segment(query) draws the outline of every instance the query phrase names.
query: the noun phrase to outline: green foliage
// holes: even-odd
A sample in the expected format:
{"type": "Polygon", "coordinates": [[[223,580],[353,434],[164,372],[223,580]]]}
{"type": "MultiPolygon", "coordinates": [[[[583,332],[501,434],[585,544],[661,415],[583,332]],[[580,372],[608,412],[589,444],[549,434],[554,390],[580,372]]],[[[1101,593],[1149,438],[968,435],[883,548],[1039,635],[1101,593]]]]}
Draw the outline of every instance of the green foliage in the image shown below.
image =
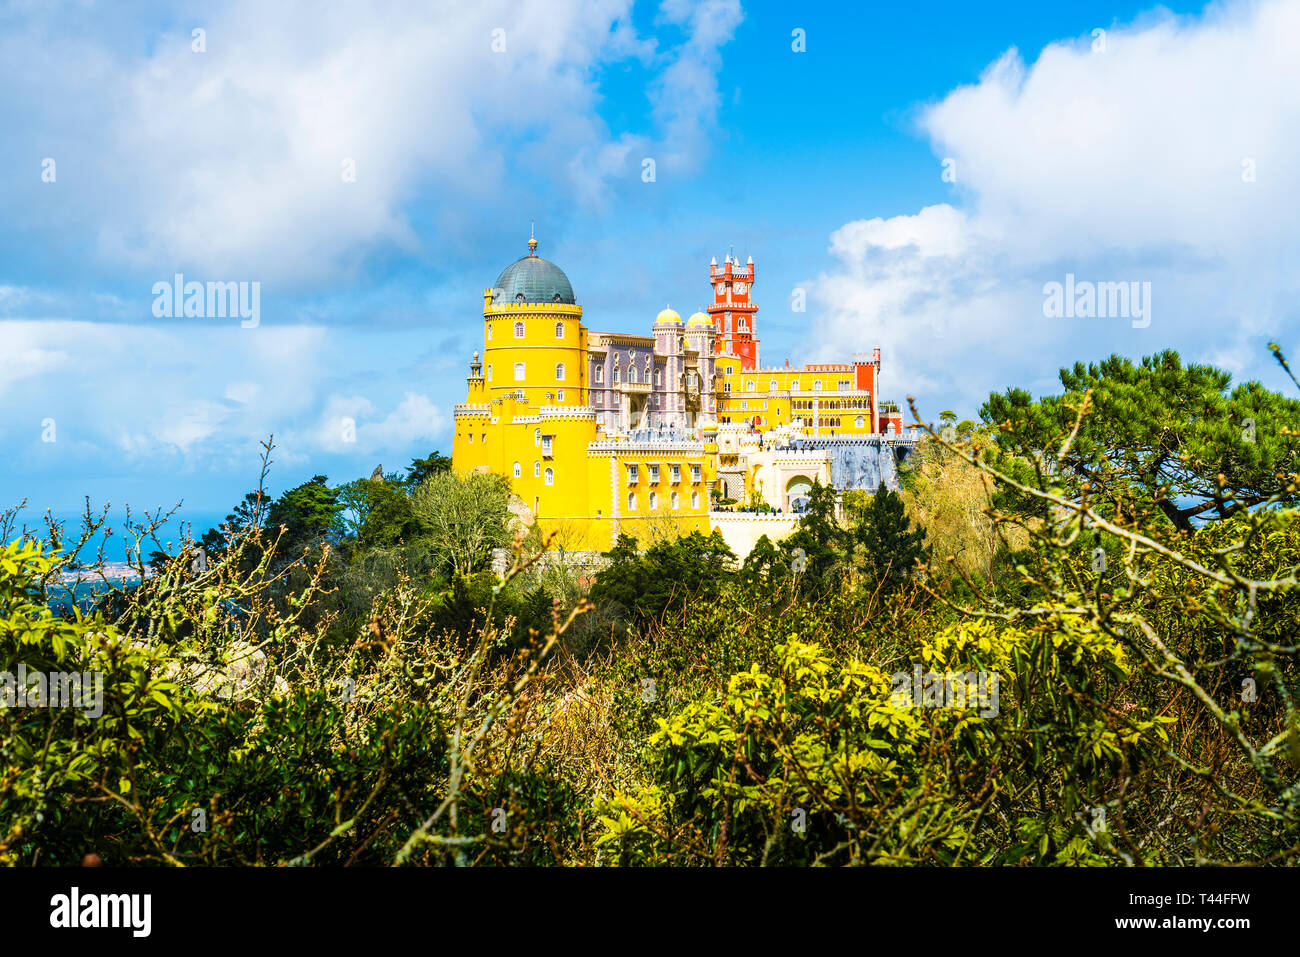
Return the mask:
{"type": "Polygon", "coordinates": [[[598,573],[535,553],[536,534],[513,536],[508,483],[489,475],[455,476],[434,455],[413,464],[414,486],[394,475],[328,487],[320,476],[274,500],[252,492],[199,562],[193,542],[150,556],[156,574],[110,593],[91,616],[50,611],[58,575],[80,567],[75,539],[63,554],[21,540],[0,548],[0,672],[90,671],[102,676],[102,709],[0,707],[0,863],[74,865],[92,851],[111,864],[1029,865],[1080,866],[1294,863],[1300,855],[1300,651],[1300,514],[1286,507],[1298,488],[1289,449],[1293,403],[1247,386],[1226,394],[1226,376],[1164,354],[1134,366],[1118,359],[1062,375],[1067,394],[1035,402],[1016,390],[990,400],[982,430],[948,415],[905,470],[907,493],[844,494],[816,485],[797,529],[778,545],[763,537],[741,564],[715,531],[650,545],[621,536],[598,573]],[[1256,413],[1255,449],[1236,450],[1223,425],[1256,413]],[[486,569],[492,548],[513,548],[506,576],[486,569]],[[1118,414],[1132,405],[1146,417],[1134,424],[1118,414]]]}
{"type": "Polygon", "coordinates": [[[508,505],[510,493],[508,481],[494,473],[472,473],[461,475],[448,471],[434,473],[414,490],[411,497],[411,508],[422,530],[429,537],[430,547],[440,565],[459,575],[467,575],[487,565],[493,548],[504,548],[510,544],[508,505]]]}
{"type": "Polygon", "coordinates": [[[1282,501],[1294,501],[1287,476],[1300,471],[1300,401],[1276,394],[1251,381],[1229,391],[1230,374],[1210,366],[1182,364],[1177,352],[1165,351],[1136,363],[1117,355],[1087,366],[1080,363],[1059,373],[1064,393],[1036,401],[1022,388],[991,395],[979,414],[995,431],[999,449],[1024,461],[1023,477],[1032,466],[1041,489],[1058,482],[1074,490],[1086,483],[1092,496],[1105,504],[1112,514],[1135,509],[1145,514],[1156,510],[1177,530],[1190,531],[1195,520],[1224,518],[1280,495],[1282,501]],[[1067,442],[1078,420],[1078,434],[1067,442]]]}
{"type": "Polygon", "coordinates": [[[885,487],[883,481],[850,529],[851,541],[862,551],[872,587],[879,587],[886,591],[894,591],[909,578],[916,563],[925,557],[925,531],[913,528],[906,514],[901,496],[885,487]]]}
{"type": "Polygon", "coordinates": [[[598,605],[606,604],[625,609],[638,624],[657,619],[671,609],[678,611],[712,601],[730,577],[737,558],[716,530],[706,537],[697,531],[672,540],[658,542],[643,553],[638,553],[636,541],[625,534],[620,535],[614,547],[605,556],[609,563],[591,590],[591,600],[598,605]]]}
{"type": "Polygon", "coordinates": [[[344,507],[336,491],[328,486],[326,475],[316,475],[311,480],[287,491],[271,503],[267,511],[267,525],[273,529],[282,527],[287,531],[283,546],[288,553],[295,553],[305,548],[313,548],[336,542],[344,527],[341,513],[344,507]]]}
{"type": "Polygon", "coordinates": [[[409,489],[415,489],[435,475],[451,471],[452,467],[452,459],[435,451],[423,458],[417,458],[412,461],[404,481],[405,486],[409,489]]]}
{"type": "Polygon", "coordinates": [[[807,509],[801,516],[797,529],[782,541],[781,545],[797,575],[803,592],[813,596],[829,593],[843,578],[845,567],[843,530],[836,517],[836,492],[815,479],[808,497],[807,509]]]}

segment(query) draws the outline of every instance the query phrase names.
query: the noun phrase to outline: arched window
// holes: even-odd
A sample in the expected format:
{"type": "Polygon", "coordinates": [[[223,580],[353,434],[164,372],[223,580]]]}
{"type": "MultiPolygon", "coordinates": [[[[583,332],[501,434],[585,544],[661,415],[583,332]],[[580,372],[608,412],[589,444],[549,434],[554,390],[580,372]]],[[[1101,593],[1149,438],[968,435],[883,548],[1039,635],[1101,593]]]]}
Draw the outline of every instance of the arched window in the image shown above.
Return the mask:
{"type": "Polygon", "coordinates": [[[657,508],[657,493],[654,491],[650,491],[648,499],[649,509],[653,511],[657,508]]]}
{"type": "Polygon", "coordinates": [[[778,382],[775,380],[771,380],[769,384],[769,391],[774,392],[778,391],[778,382]]]}
{"type": "Polygon", "coordinates": [[[654,375],[654,385],[658,388],[661,384],[661,370],[656,369],[654,375]]]}
{"type": "Polygon", "coordinates": [[[525,377],[525,364],[522,362],[518,362],[514,364],[514,377],[515,381],[524,381],[525,377]]]}
{"type": "Polygon", "coordinates": [[[540,477],[541,471],[540,461],[535,461],[534,466],[534,477],[540,477]]]}
{"type": "Polygon", "coordinates": [[[691,509],[698,509],[699,507],[700,497],[698,491],[693,491],[691,494],[691,509]]]}
{"type": "Polygon", "coordinates": [[[865,424],[864,416],[857,416],[855,420],[855,427],[859,429],[863,428],[865,424]]]}
{"type": "Polygon", "coordinates": [[[619,384],[621,376],[620,367],[616,364],[613,369],[613,384],[619,384]]]}
{"type": "Polygon", "coordinates": [[[523,321],[516,321],[514,324],[514,337],[518,339],[524,338],[525,334],[525,325],[523,321]]]}
{"type": "Polygon", "coordinates": [[[636,492],[629,492],[627,502],[628,511],[633,513],[636,509],[636,492]]]}
{"type": "Polygon", "coordinates": [[[637,371],[635,366],[630,366],[628,372],[628,382],[631,384],[636,384],[638,380],[637,377],[637,371]]]}
{"type": "Polygon", "coordinates": [[[534,432],[534,444],[539,447],[541,444],[541,435],[540,428],[536,428],[534,432]]]}
{"type": "Polygon", "coordinates": [[[745,387],[745,391],[751,393],[755,391],[755,382],[752,380],[748,380],[745,387]]]}
{"type": "Polygon", "coordinates": [[[815,380],[813,387],[814,391],[822,391],[823,386],[821,380],[815,380]]]}
{"type": "Polygon", "coordinates": [[[549,467],[545,469],[544,476],[544,484],[547,486],[552,486],[554,481],[554,470],[549,467]]]}
{"type": "Polygon", "coordinates": [[[556,381],[564,381],[565,377],[565,365],[562,361],[561,363],[557,363],[555,369],[556,381]]]}
{"type": "Polygon", "coordinates": [[[487,381],[492,381],[492,366],[489,364],[487,367],[487,381]]]}
{"type": "Polygon", "coordinates": [[[791,383],[791,391],[797,392],[801,390],[801,384],[799,380],[796,380],[791,383]]]}
{"type": "Polygon", "coordinates": [[[670,502],[671,508],[675,510],[679,508],[679,496],[678,492],[674,491],[671,494],[670,502]]]}
{"type": "Polygon", "coordinates": [[[594,370],[594,382],[597,384],[603,384],[603,366],[597,365],[594,370]]]}
{"type": "Polygon", "coordinates": [[[493,324],[489,322],[487,325],[487,340],[491,342],[493,335],[493,324]]]}
{"type": "Polygon", "coordinates": [[[563,322],[557,322],[555,325],[555,337],[558,339],[562,339],[564,336],[564,326],[563,322]]]}
{"type": "Polygon", "coordinates": [[[522,474],[521,464],[519,462],[515,462],[513,468],[513,474],[515,478],[520,478],[522,474]]]}

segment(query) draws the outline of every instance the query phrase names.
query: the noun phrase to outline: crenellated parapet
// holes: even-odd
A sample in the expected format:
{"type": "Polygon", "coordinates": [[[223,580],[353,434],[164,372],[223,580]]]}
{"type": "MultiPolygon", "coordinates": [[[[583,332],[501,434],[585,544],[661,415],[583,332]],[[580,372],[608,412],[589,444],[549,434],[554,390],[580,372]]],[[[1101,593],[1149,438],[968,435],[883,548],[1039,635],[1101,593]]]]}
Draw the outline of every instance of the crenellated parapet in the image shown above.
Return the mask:
{"type": "Polygon", "coordinates": [[[588,456],[643,454],[661,456],[699,457],[705,453],[704,443],[688,441],[634,441],[595,441],[587,444],[588,456]]]}

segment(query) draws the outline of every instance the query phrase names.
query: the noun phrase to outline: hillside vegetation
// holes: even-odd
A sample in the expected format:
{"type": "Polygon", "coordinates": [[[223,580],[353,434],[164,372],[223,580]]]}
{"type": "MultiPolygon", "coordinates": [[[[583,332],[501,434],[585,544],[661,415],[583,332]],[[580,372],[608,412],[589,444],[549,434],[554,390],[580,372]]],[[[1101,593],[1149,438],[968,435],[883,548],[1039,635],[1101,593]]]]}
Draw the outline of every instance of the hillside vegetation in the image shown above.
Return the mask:
{"type": "Polygon", "coordinates": [[[455,475],[436,453],[397,473],[331,486],[324,475],[273,498],[265,492],[273,449],[268,441],[260,481],[219,528],[169,550],[152,515],[127,527],[137,565],[158,570],[136,585],[108,588],[92,612],[62,618],[49,609],[62,571],[82,561],[100,519],[88,513],[84,529],[20,536],[13,510],[0,523],[0,672],[100,672],[103,714],[79,708],[0,708],[0,863],[74,865],[92,853],[108,864],[527,865],[1086,865],[1291,864],[1300,852],[1300,713],[1297,709],[1300,402],[1165,353],[1135,363],[1118,357],[1062,371],[1060,392],[1038,399],[1016,388],[990,397],[975,423],[944,415],[904,469],[902,493],[836,495],[817,485],[797,532],[778,544],[765,539],[740,563],[717,534],[643,544],[621,537],[599,574],[563,567],[537,533],[512,526],[506,479],[455,475]],[[504,575],[491,571],[495,548],[511,555],[504,575]]]}

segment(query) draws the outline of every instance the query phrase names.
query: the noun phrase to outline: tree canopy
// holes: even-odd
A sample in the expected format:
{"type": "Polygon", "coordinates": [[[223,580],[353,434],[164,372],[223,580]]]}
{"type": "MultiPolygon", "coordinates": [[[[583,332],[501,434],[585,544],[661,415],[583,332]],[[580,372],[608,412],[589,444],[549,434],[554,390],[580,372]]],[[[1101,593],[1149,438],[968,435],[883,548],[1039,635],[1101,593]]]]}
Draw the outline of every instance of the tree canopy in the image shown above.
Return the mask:
{"type": "Polygon", "coordinates": [[[1300,402],[1270,391],[1253,381],[1230,389],[1230,373],[1207,365],[1184,365],[1176,352],[1168,350],[1136,362],[1118,355],[1085,366],[1082,362],[1059,372],[1064,392],[1037,400],[1019,387],[991,396],[979,413],[1002,451],[1021,458],[1047,483],[1055,479],[1077,496],[1085,484],[1093,497],[1105,503],[1112,512],[1128,509],[1156,510],[1179,531],[1190,531],[1197,520],[1220,520],[1269,500],[1294,501],[1288,477],[1300,464],[1300,402]],[[1087,415],[1079,414],[1089,393],[1087,415]],[[1070,438],[1077,421],[1078,434],[1070,438]]]}

